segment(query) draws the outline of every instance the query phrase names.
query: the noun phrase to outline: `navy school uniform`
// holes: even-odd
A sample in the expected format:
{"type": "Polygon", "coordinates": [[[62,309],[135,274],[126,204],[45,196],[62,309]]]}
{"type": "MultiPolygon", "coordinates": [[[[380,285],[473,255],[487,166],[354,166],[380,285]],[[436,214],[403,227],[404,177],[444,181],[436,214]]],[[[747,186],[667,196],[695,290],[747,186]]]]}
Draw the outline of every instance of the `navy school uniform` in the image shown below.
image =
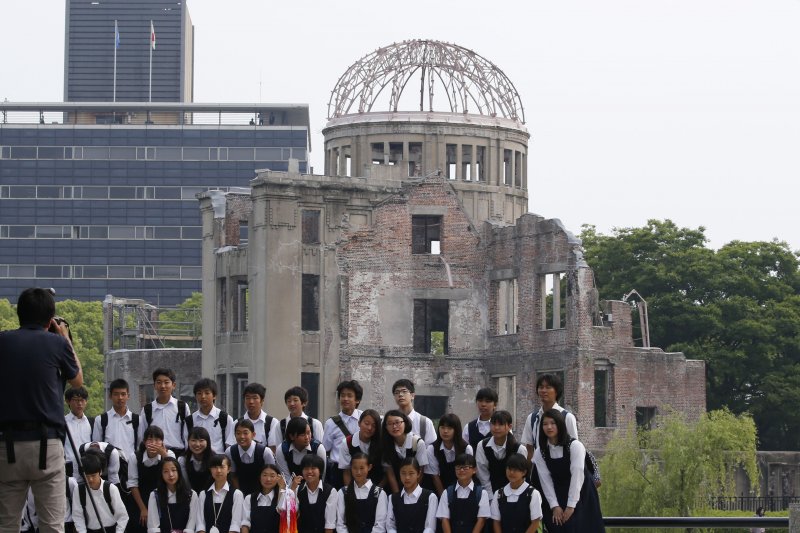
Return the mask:
{"type": "Polygon", "coordinates": [[[433,533],[436,528],[436,513],[439,501],[434,493],[417,485],[415,490],[410,494],[404,489],[390,497],[387,515],[387,533],[433,533]]]}
{"type": "Polygon", "coordinates": [[[197,514],[198,497],[196,493],[191,492],[189,500],[185,502],[178,502],[175,493],[168,492],[166,506],[163,506],[157,489],[151,493],[148,503],[148,518],[147,520],[148,530],[153,530],[157,528],[161,533],[170,533],[175,530],[195,530],[197,514]]]}
{"type": "Polygon", "coordinates": [[[457,483],[448,486],[440,498],[437,513],[437,519],[448,519],[453,533],[472,533],[479,518],[490,519],[489,495],[480,484],[470,483],[467,487],[463,487],[457,483]]]}
{"type": "Polygon", "coordinates": [[[233,466],[232,471],[235,475],[240,489],[244,495],[260,492],[261,488],[260,479],[260,474],[266,463],[274,464],[274,457],[271,451],[264,445],[253,441],[248,451],[254,447],[251,463],[244,463],[243,458],[244,452],[240,445],[236,444],[229,447],[226,453],[231,460],[233,466]]]}
{"type": "Polygon", "coordinates": [[[359,487],[354,483],[343,487],[337,506],[337,516],[336,529],[337,533],[384,533],[387,511],[387,496],[383,489],[367,479],[364,485],[359,487]],[[347,526],[347,510],[350,505],[355,505],[354,516],[357,523],[352,527],[347,526]],[[355,499],[347,498],[351,489],[355,494],[355,499]]]}
{"type": "MultiPolygon", "coordinates": [[[[342,470],[350,468],[351,458],[357,453],[363,453],[369,456],[369,448],[365,449],[361,447],[361,443],[358,431],[352,435],[346,437],[340,445],[340,462],[338,466],[342,470]]],[[[380,463],[375,463],[369,472],[368,477],[375,485],[380,484],[386,474],[380,463]]]]}
{"type": "Polygon", "coordinates": [[[509,483],[497,491],[491,503],[491,510],[492,520],[500,522],[502,533],[524,533],[534,520],[540,520],[542,516],[541,494],[525,481],[516,489],[512,489],[509,483]]]}
{"type": "Polygon", "coordinates": [[[226,533],[230,531],[237,531],[241,529],[243,501],[243,495],[238,489],[234,489],[226,482],[221,491],[217,493],[214,486],[200,494],[196,525],[197,531],[204,531],[209,532],[212,526],[216,526],[219,533],[226,533]]]}
{"type": "Polygon", "coordinates": [[[491,436],[491,425],[490,420],[480,421],[476,418],[467,424],[464,428],[461,436],[475,449],[480,442],[485,438],[491,436]],[[481,431],[485,429],[485,433],[481,431]]]}
{"type": "Polygon", "coordinates": [[[210,468],[206,467],[188,456],[184,456],[178,459],[184,474],[194,492],[199,494],[209,488],[213,483],[213,479],[210,472],[210,468]]]}
{"type": "Polygon", "coordinates": [[[333,486],[327,483],[322,483],[317,487],[315,503],[311,503],[311,497],[307,486],[304,482],[297,491],[298,513],[298,533],[323,533],[327,529],[335,529],[336,513],[338,502],[338,492],[333,486]]]}
{"type": "Polygon", "coordinates": [[[248,526],[251,532],[256,533],[278,533],[280,528],[280,512],[282,509],[288,491],[275,489],[266,494],[260,491],[249,495],[245,498],[243,506],[244,510],[242,525],[248,526]]]}

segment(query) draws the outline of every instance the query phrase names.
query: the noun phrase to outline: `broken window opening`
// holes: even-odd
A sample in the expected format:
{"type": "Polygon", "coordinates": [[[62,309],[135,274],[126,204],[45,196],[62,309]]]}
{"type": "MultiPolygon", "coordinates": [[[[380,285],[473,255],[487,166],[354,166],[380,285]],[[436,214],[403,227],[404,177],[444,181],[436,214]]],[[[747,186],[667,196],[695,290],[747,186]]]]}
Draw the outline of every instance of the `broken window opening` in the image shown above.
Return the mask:
{"type": "Polygon", "coordinates": [[[442,216],[418,215],[412,216],[412,254],[432,254],[436,255],[441,254],[442,216]]]}
{"type": "Polygon", "coordinates": [[[456,157],[457,145],[453,144],[446,144],[446,177],[451,180],[456,179],[457,176],[456,171],[457,173],[457,162],[456,157]]]}
{"type": "Polygon", "coordinates": [[[595,427],[608,427],[607,412],[608,404],[609,382],[609,372],[607,368],[596,368],[594,372],[594,423],[595,427]]]}
{"type": "Polygon", "coordinates": [[[371,161],[373,165],[382,165],[386,163],[384,155],[384,143],[380,142],[381,143],[371,143],[371,161]]]}
{"type": "Polygon", "coordinates": [[[498,335],[515,334],[519,332],[518,315],[518,287],[516,278],[509,280],[500,280],[497,285],[497,305],[498,317],[496,330],[498,335]]]}
{"type": "Polygon", "coordinates": [[[542,314],[542,329],[548,330],[555,329],[562,329],[566,327],[566,313],[567,279],[564,272],[543,275],[541,279],[542,285],[542,307],[544,311],[542,314]]]}
{"type": "Polygon", "coordinates": [[[512,419],[516,421],[516,400],[517,396],[516,387],[516,375],[505,375],[503,376],[492,376],[492,382],[493,388],[497,391],[498,397],[497,408],[508,411],[512,415],[512,419]]]}
{"type": "Polygon", "coordinates": [[[393,165],[400,164],[403,159],[403,143],[389,143],[389,165],[393,165]]]}
{"type": "Polygon", "coordinates": [[[424,412],[428,418],[430,418],[434,425],[436,427],[440,418],[448,412],[448,406],[449,396],[437,396],[416,394],[414,398],[414,409],[421,413],[424,412]]]}
{"type": "Polygon", "coordinates": [[[240,407],[244,403],[237,400],[244,397],[244,390],[248,383],[248,373],[233,373],[231,376],[231,382],[236,391],[236,401],[231,402],[236,406],[236,416],[244,416],[244,411],[240,407]]]}
{"type": "Polygon", "coordinates": [[[408,172],[409,177],[416,177],[421,176],[422,148],[422,142],[408,142],[409,151],[408,172]]]}
{"type": "Polygon", "coordinates": [[[449,300],[433,299],[415,299],[413,315],[413,346],[414,352],[439,356],[448,354],[449,300]]]}
{"type": "Polygon", "coordinates": [[[652,429],[654,420],[656,416],[656,407],[643,407],[637,406],[635,412],[637,429],[648,430],[652,429]]]}
{"type": "Polygon", "coordinates": [[[483,146],[476,146],[476,162],[475,177],[475,181],[485,181],[484,170],[485,156],[486,148],[483,146]]]}
{"type": "Polygon", "coordinates": [[[472,181],[472,161],[473,147],[470,145],[462,145],[462,170],[461,174],[462,178],[466,181],[472,181]]]}
{"type": "Polygon", "coordinates": [[[304,331],[319,331],[319,286],[320,276],[311,274],[302,274],[302,281],[301,308],[301,329],[304,331]]]}
{"type": "Polygon", "coordinates": [[[302,216],[301,222],[302,244],[311,245],[320,244],[320,210],[301,210],[302,216]]]}
{"type": "Polygon", "coordinates": [[[514,161],[514,183],[515,187],[520,188],[522,187],[522,155],[520,151],[516,151],[514,161]]]}
{"type": "Polygon", "coordinates": [[[218,285],[218,293],[217,297],[218,305],[218,331],[223,333],[228,331],[227,320],[227,278],[219,278],[217,283],[218,285]]]}
{"type": "Polygon", "coordinates": [[[305,388],[308,393],[309,400],[308,405],[304,407],[304,412],[309,416],[315,418],[319,418],[319,390],[320,376],[319,372],[301,372],[301,387],[305,388]]]}
{"type": "Polygon", "coordinates": [[[512,179],[513,179],[511,163],[512,155],[512,151],[508,149],[504,149],[503,154],[503,167],[504,185],[510,186],[513,184],[512,179]]]}
{"type": "Polygon", "coordinates": [[[248,220],[239,220],[239,246],[247,246],[249,239],[249,233],[248,220]]]}
{"type": "Polygon", "coordinates": [[[237,281],[236,285],[237,289],[234,298],[235,300],[232,307],[234,312],[233,323],[233,331],[239,331],[241,332],[248,331],[249,309],[249,294],[248,283],[245,281],[237,281]]]}

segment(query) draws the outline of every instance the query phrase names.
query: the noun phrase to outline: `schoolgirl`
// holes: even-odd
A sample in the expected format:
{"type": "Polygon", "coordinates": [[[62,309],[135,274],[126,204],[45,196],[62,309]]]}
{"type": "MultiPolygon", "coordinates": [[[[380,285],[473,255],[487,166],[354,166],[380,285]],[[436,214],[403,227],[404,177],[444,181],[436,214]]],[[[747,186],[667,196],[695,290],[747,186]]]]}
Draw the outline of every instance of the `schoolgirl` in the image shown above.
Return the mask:
{"type": "Polygon", "coordinates": [[[361,451],[355,451],[351,457],[350,462],[351,482],[343,488],[338,503],[336,533],[384,533],[387,509],[387,497],[383,489],[373,482],[369,476],[370,471],[376,467],[371,463],[369,457],[361,451]]]}
{"type": "Polygon", "coordinates": [[[243,498],[241,491],[230,486],[227,480],[231,466],[230,460],[226,455],[214,454],[210,461],[210,469],[213,480],[211,487],[199,495],[196,523],[196,532],[221,533],[233,532],[239,533],[242,524],[243,498]]]}
{"type": "MultiPolygon", "coordinates": [[[[345,485],[349,485],[352,480],[350,469],[351,459],[355,454],[360,452],[368,455],[371,464],[379,466],[381,459],[381,448],[380,431],[381,419],[379,413],[372,409],[367,409],[361,414],[357,432],[343,439],[339,446],[339,461],[338,466],[342,471],[345,485]]],[[[369,476],[373,483],[383,485],[384,473],[382,468],[377,467],[370,470],[369,476]]]]}
{"type": "Polygon", "coordinates": [[[422,488],[419,484],[423,469],[413,456],[408,456],[401,461],[400,472],[400,477],[403,489],[389,498],[386,527],[388,533],[414,533],[433,532],[436,528],[436,513],[438,505],[438,499],[432,491],[422,488]]]}
{"type": "Polygon", "coordinates": [[[476,465],[475,458],[469,454],[463,453],[455,457],[454,464],[457,481],[447,487],[440,497],[436,518],[441,520],[442,529],[443,533],[472,533],[476,531],[483,531],[487,521],[490,517],[489,495],[479,484],[475,484],[473,478],[476,472],[476,465]]]}
{"type": "Polygon", "coordinates": [[[420,436],[411,432],[412,425],[410,419],[401,410],[390,410],[385,414],[382,425],[381,437],[383,449],[383,465],[386,475],[389,490],[393,493],[398,493],[401,487],[400,480],[400,469],[402,461],[408,457],[414,457],[422,468],[428,464],[427,447],[420,436]]]}
{"type": "Polygon", "coordinates": [[[213,454],[210,436],[206,428],[196,426],[189,432],[188,443],[188,449],[189,453],[179,458],[178,461],[181,466],[183,476],[187,481],[193,491],[198,494],[208,489],[213,482],[209,467],[210,459],[213,454]]]}
{"type": "Polygon", "coordinates": [[[139,510],[139,519],[142,526],[147,525],[148,504],[151,493],[155,490],[161,475],[161,461],[168,457],[175,457],[175,453],[165,447],[164,440],[164,432],[159,426],[151,425],[143,432],[143,437],[136,455],[136,461],[129,464],[129,474],[128,485],[131,489],[131,494],[139,510]]]}
{"type": "Polygon", "coordinates": [[[443,415],[439,422],[437,440],[428,446],[428,463],[424,469],[426,482],[423,486],[432,490],[440,497],[445,488],[456,482],[455,461],[456,456],[465,453],[473,456],[473,448],[463,439],[461,422],[457,415],[451,413],[443,415]]]}
{"type": "Polygon", "coordinates": [[[273,464],[265,464],[262,468],[260,475],[260,491],[249,495],[244,498],[242,509],[241,533],[278,533],[280,528],[280,512],[286,508],[287,499],[293,496],[290,489],[286,488],[285,481],[279,469],[273,464]]]}
{"type": "Polygon", "coordinates": [[[323,533],[333,530],[336,526],[336,516],[339,493],[333,486],[322,481],[321,477],[325,467],[325,461],[317,455],[308,454],[301,459],[302,477],[302,482],[298,482],[296,477],[291,487],[297,497],[298,520],[297,524],[299,533],[323,533]]]}
{"type": "MultiPolygon", "coordinates": [[[[525,481],[530,471],[530,463],[523,454],[511,454],[506,463],[506,475],[508,482],[505,486],[496,491],[490,505],[494,533],[521,533],[537,531],[542,517],[541,495],[536,489],[525,481]]],[[[595,531],[589,529],[581,531],[595,531]]]]}
{"type": "Polygon", "coordinates": [[[170,533],[177,530],[195,530],[198,504],[198,496],[191,488],[183,474],[178,460],[168,457],[161,460],[161,476],[158,481],[157,487],[150,495],[148,506],[148,516],[147,521],[148,533],[170,533]]]}

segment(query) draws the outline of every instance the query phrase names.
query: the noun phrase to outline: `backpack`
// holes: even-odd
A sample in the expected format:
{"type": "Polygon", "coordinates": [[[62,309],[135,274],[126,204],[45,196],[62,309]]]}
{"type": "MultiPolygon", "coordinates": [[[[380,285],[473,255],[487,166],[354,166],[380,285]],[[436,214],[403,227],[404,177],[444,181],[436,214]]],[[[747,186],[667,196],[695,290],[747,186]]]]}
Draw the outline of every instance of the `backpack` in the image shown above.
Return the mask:
{"type": "Polygon", "coordinates": [[[420,437],[422,437],[422,440],[425,441],[425,439],[427,431],[427,425],[426,421],[430,420],[425,416],[420,414],[420,437]]]}
{"type": "Polygon", "coordinates": [[[223,449],[227,449],[228,445],[226,441],[226,430],[228,422],[228,413],[224,410],[220,410],[218,417],[214,422],[214,426],[220,425],[220,427],[223,446],[223,449]]]}
{"type": "MultiPolygon", "coordinates": [[[[138,449],[138,438],[139,418],[139,414],[132,413],[132,420],[131,422],[133,430],[134,444],[134,450],[138,449]]],[[[101,441],[106,442],[106,429],[108,425],[109,417],[107,412],[103,412],[100,416],[101,432],[101,441]]],[[[151,414],[152,412],[152,406],[151,408],[151,414]]]]}
{"type": "MultiPolygon", "coordinates": [[[[263,445],[268,446],[268,442],[271,431],[271,427],[274,417],[270,415],[266,415],[264,423],[265,429],[265,442],[262,443],[263,445]]],[[[237,422],[245,419],[244,415],[238,419],[237,422]]],[[[224,433],[224,426],[221,422],[221,424],[224,433]]],[[[220,416],[221,417],[224,411],[221,411],[220,416]]],[[[224,424],[227,425],[227,419],[224,424]]]]}
{"type": "MultiPolygon", "coordinates": [[[[283,441],[285,438],[285,434],[287,422],[285,418],[280,420],[280,428],[282,439],[283,441]]],[[[313,424],[314,420],[311,416],[307,416],[307,420],[309,428],[311,428],[311,437],[313,441],[314,435],[313,424]]]]}
{"type": "Polygon", "coordinates": [[[87,453],[96,453],[103,456],[104,466],[101,476],[103,479],[108,481],[108,469],[113,451],[117,449],[119,460],[119,468],[118,472],[119,480],[119,488],[127,492],[129,489],[127,485],[129,476],[128,471],[129,469],[127,457],[123,451],[109,443],[105,443],[105,448],[98,451],[92,447],[86,447],[92,443],[85,443],[79,447],[79,452],[82,458],[87,453]]]}
{"type": "Polygon", "coordinates": [[[341,431],[345,437],[352,435],[342,419],[341,415],[336,415],[330,418],[341,431]]]}
{"type": "MultiPolygon", "coordinates": [[[[113,517],[115,511],[110,492],[110,483],[106,481],[101,481],[103,496],[113,517]]],[[[87,487],[84,483],[78,486],[79,494],[79,500],[82,508],[85,521],[88,525],[88,516],[86,509],[87,487]]],[[[101,523],[101,527],[103,527],[101,523]]]]}
{"type": "MultiPolygon", "coordinates": [[[[182,441],[186,444],[183,434],[186,427],[190,432],[193,427],[193,420],[190,415],[189,417],[186,416],[187,404],[182,400],[178,400],[177,405],[178,413],[176,417],[176,422],[180,421],[180,432],[182,441]]],[[[152,401],[144,406],[144,412],[146,421],[148,426],[152,424],[152,412],[153,410],[152,401]]]]}

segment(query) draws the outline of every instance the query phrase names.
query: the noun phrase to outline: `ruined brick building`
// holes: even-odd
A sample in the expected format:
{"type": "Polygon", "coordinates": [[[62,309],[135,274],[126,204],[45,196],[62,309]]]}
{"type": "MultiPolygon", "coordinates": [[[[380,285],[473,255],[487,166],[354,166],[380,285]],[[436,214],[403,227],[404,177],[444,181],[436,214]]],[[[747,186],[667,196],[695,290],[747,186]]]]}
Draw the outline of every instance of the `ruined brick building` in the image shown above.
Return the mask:
{"type": "Polygon", "coordinates": [[[557,220],[526,213],[530,184],[527,173],[528,135],[521,101],[508,78],[495,66],[468,49],[433,41],[408,41],[378,50],[355,63],[336,84],[329,106],[329,121],[324,131],[325,175],[300,174],[296,165],[287,172],[260,171],[248,190],[202,193],[203,245],[203,330],[202,375],[215,377],[222,386],[222,403],[234,409],[248,380],[267,385],[267,409],[282,414],[284,390],[300,382],[313,393],[309,412],[322,417],[336,412],[335,386],[343,378],[356,378],[365,385],[364,405],[383,411],[394,405],[390,388],[395,379],[407,376],[417,384],[417,409],[434,418],[450,410],[465,419],[474,417],[474,395],[479,386],[494,386],[518,424],[537,405],[533,383],[540,372],[558,372],[566,382],[564,404],[577,415],[582,440],[600,449],[615,428],[647,421],[669,407],[695,418],[705,411],[704,362],[685,359],[683,354],[633,346],[630,305],[620,301],[599,302],[592,271],[582,256],[581,243],[557,220]],[[414,111],[401,111],[409,97],[404,88],[414,93],[414,111]],[[380,94],[389,97],[389,105],[378,111],[380,94]],[[434,91],[437,97],[447,108],[434,111],[434,91]]]}

